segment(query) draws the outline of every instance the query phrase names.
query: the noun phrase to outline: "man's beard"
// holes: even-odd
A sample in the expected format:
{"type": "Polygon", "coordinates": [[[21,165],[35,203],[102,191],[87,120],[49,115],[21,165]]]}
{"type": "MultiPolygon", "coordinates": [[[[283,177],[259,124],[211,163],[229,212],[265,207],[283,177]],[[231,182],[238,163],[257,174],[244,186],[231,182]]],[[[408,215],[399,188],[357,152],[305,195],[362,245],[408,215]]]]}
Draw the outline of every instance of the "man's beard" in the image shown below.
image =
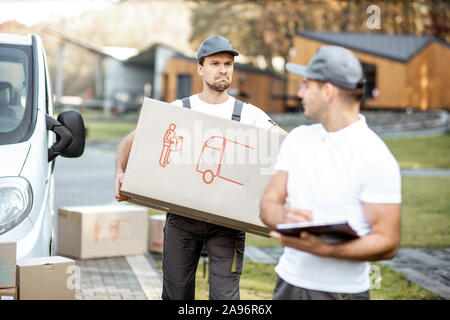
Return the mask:
{"type": "Polygon", "coordinates": [[[205,81],[209,88],[213,89],[213,90],[221,92],[227,89],[231,85],[231,81],[229,81],[225,83],[221,81],[218,83],[210,83],[206,81],[205,81]]]}

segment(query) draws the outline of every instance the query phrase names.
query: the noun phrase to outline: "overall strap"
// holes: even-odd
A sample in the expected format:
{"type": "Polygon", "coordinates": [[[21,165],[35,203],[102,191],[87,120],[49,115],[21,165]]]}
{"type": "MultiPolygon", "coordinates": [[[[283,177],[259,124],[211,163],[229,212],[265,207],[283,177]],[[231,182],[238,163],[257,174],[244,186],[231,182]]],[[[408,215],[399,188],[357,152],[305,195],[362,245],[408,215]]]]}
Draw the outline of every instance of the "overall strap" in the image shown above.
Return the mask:
{"type": "Polygon", "coordinates": [[[243,106],[243,102],[237,99],[235,99],[235,102],[232,116],[232,120],[237,121],[239,122],[241,119],[241,114],[243,106]]]}
{"type": "Polygon", "coordinates": [[[182,99],[182,103],[184,108],[191,109],[190,101],[189,97],[186,97],[182,99]]]}

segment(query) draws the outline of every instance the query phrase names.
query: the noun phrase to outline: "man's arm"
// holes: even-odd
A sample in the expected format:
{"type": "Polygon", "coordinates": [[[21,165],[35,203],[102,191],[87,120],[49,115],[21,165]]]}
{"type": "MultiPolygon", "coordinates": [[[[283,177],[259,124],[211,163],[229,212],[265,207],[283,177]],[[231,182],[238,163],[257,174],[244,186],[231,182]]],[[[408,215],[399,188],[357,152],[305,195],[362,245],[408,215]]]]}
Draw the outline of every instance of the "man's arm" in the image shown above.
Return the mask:
{"type": "Polygon", "coordinates": [[[115,197],[119,202],[124,201],[129,199],[124,197],[119,194],[128,160],[131,148],[134,139],[135,133],[135,129],[131,133],[126,136],[120,144],[118,148],[116,159],[115,185],[115,197]]]}
{"type": "Polygon", "coordinates": [[[269,182],[263,195],[260,201],[260,218],[268,227],[274,230],[277,224],[284,223],[289,223],[309,221],[312,219],[312,215],[310,211],[306,210],[301,210],[297,208],[292,208],[286,209],[285,206],[287,195],[286,187],[288,175],[288,171],[278,170],[273,176],[269,182]]]}
{"type": "Polygon", "coordinates": [[[270,233],[274,237],[280,239],[283,246],[287,246],[321,256],[361,261],[374,261],[394,258],[398,250],[400,241],[400,216],[401,208],[400,204],[387,204],[363,203],[363,208],[368,221],[372,228],[372,233],[357,239],[345,242],[332,244],[327,244],[319,237],[303,231],[299,237],[294,237],[284,236],[275,232],[270,233]]]}
{"type": "Polygon", "coordinates": [[[276,225],[284,221],[285,215],[285,210],[284,206],[286,197],[287,195],[286,190],[286,186],[288,173],[285,171],[277,171],[270,180],[260,201],[260,217],[263,223],[267,225],[270,229],[275,229],[276,225]]]}

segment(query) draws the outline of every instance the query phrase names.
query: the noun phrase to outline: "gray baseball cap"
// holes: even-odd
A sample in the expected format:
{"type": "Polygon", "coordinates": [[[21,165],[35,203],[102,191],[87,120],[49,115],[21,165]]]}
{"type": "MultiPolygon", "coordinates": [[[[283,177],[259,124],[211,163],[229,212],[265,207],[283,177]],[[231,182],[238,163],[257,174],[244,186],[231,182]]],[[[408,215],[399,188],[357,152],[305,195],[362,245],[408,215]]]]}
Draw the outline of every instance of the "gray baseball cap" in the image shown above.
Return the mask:
{"type": "Polygon", "coordinates": [[[197,54],[197,58],[198,60],[204,57],[206,57],[216,53],[223,52],[228,52],[234,56],[238,56],[240,54],[233,49],[228,39],[224,38],[225,37],[215,35],[208,38],[204,40],[198,49],[197,54]]]}
{"type": "Polygon", "coordinates": [[[342,47],[334,46],[321,46],[307,66],[303,66],[288,62],[285,67],[288,71],[306,78],[316,80],[323,82],[329,82],[341,88],[348,89],[354,89],[365,83],[365,81],[361,64],[357,57],[350,51],[342,47]]]}

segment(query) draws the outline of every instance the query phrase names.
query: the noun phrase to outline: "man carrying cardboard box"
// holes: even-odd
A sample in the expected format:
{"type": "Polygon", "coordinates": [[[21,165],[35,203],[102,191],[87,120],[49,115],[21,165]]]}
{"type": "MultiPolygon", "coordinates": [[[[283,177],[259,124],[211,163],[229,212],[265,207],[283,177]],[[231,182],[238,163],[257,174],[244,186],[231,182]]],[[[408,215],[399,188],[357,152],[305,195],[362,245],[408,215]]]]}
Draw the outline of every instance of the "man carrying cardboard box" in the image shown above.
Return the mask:
{"type": "MultiPolygon", "coordinates": [[[[164,232],[163,271],[163,299],[191,300],[195,298],[195,273],[203,246],[208,253],[210,266],[210,280],[209,299],[239,299],[239,282],[243,264],[243,254],[245,243],[245,233],[240,231],[192,219],[170,212],[167,216],[164,232]]],[[[262,110],[250,104],[244,103],[228,95],[226,90],[230,86],[233,73],[234,57],[239,54],[233,49],[228,40],[220,36],[212,36],[203,41],[197,52],[197,70],[203,81],[203,88],[202,92],[183,99],[174,101],[173,104],[201,112],[241,122],[263,128],[281,130],[262,110]]],[[[119,194],[134,137],[134,130],[123,140],[118,149],[116,162],[115,195],[118,201],[129,200],[119,194]]]]}

